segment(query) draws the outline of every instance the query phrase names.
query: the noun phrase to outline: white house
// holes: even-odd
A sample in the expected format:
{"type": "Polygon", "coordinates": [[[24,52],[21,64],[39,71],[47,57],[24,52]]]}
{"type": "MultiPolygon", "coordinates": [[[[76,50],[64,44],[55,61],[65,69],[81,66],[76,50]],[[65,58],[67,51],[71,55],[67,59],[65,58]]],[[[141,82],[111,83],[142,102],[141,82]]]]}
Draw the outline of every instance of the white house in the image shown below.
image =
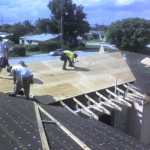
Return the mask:
{"type": "Polygon", "coordinates": [[[57,38],[58,36],[51,34],[39,34],[35,35],[29,35],[20,37],[19,42],[21,44],[25,45],[34,44],[38,44],[38,42],[42,41],[53,40],[57,38]]]}
{"type": "Polygon", "coordinates": [[[5,38],[10,35],[13,35],[10,33],[4,32],[0,32],[0,36],[3,38],[5,38]]]}

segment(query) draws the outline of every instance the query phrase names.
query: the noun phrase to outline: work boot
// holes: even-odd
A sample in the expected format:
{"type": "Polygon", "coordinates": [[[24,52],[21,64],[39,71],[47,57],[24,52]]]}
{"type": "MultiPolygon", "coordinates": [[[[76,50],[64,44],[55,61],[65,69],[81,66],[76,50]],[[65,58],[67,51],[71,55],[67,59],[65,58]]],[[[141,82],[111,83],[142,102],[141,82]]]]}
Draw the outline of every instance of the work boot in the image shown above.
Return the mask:
{"type": "Polygon", "coordinates": [[[9,96],[15,97],[17,95],[14,93],[8,93],[9,96]]]}
{"type": "Polygon", "coordinates": [[[73,64],[69,64],[69,67],[74,67],[74,65],[73,64]]]}
{"type": "Polygon", "coordinates": [[[68,70],[64,67],[61,69],[66,70],[68,70]]]}
{"type": "Polygon", "coordinates": [[[22,90],[21,90],[16,94],[23,96],[24,95],[24,91],[22,90]]]}
{"type": "Polygon", "coordinates": [[[25,96],[25,97],[28,101],[30,99],[29,96],[25,96]]]}

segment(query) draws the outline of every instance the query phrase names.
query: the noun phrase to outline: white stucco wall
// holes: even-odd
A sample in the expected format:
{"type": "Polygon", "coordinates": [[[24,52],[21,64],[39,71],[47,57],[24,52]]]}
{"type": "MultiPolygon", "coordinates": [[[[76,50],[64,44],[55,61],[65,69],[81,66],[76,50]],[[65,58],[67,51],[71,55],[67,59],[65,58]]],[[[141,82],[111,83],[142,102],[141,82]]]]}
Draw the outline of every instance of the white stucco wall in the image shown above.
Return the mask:
{"type": "Polygon", "coordinates": [[[135,101],[132,105],[132,107],[129,112],[128,117],[128,121],[127,134],[131,135],[131,136],[136,138],[140,140],[141,134],[142,119],[143,111],[143,106],[139,104],[136,102],[135,101]]]}
{"type": "Polygon", "coordinates": [[[146,144],[150,144],[150,102],[146,102],[148,103],[144,103],[143,110],[142,127],[141,130],[141,141],[146,144]]]}
{"type": "Polygon", "coordinates": [[[115,128],[121,131],[126,133],[127,129],[127,125],[128,115],[129,107],[123,105],[119,105],[122,107],[122,111],[116,110],[115,109],[114,118],[114,128],[115,128]]]}

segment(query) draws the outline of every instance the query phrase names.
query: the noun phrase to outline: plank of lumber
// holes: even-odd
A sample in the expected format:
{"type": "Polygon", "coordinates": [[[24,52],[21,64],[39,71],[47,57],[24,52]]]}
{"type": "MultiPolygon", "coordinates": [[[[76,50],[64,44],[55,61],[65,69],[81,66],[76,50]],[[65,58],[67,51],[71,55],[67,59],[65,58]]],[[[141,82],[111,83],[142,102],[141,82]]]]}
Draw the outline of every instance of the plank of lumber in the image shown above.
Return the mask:
{"type": "Polygon", "coordinates": [[[92,150],[86,145],[77,137],[64,126],[52,116],[45,110],[40,106],[37,104],[38,107],[41,112],[42,112],[48,117],[56,123],[67,135],[71,138],[80,146],[85,150],[92,150]]]}
{"type": "Polygon", "coordinates": [[[122,110],[122,108],[116,104],[114,103],[113,102],[113,101],[107,98],[98,92],[95,93],[102,98],[108,103],[116,109],[120,110],[121,112],[122,110]]]}
{"type": "Polygon", "coordinates": [[[82,109],[86,111],[91,114],[91,116],[97,120],[100,118],[90,110],[80,102],[75,98],[72,99],[76,102],[76,103],[82,107],[82,109]]]}
{"type": "Polygon", "coordinates": [[[74,114],[77,115],[76,111],[74,111],[62,101],[60,101],[61,105],[68,110],[74,114]]]}
{"type": "Polygon", "coordinates": [[[101,103],[98,103],[92,99],[91,97],[88,96],[88,95],[85,95],[85,97],[93,103],[95,104],[95,107],[98,107],[98,109],[97,110],[100,110],[101,112],[103,112],[109,115],[112,113],[101,105],[101,103]],[[101,110],[102,110],[102,111],[101,110]]]}
{"type": "Polygon", "coordinates": [[[42,143],[43,150],[50,150],[48,142],[46,136],[42,121],[40,115],[38,105],[34,102],[35,111],[37,119],[38,127],[39,127],[39,131],[41,139],[41,143],[42,143]]]}
{"type": "Polygon", "coordinates": [[[129,90],[142,97],[143,99],[144,97],[144,95],[135,90],[129,86],[125,84],[123,84],[124,87],[129,90]]]}
{"type": "Polygon", "coordinates": [[[106,89],[107,92],[113,96],[119,100],[117,101],[122,101],[124,105],[131,107],[132,105],[128,102],[118,96],[112,92],[110,90],[106,89]]]}

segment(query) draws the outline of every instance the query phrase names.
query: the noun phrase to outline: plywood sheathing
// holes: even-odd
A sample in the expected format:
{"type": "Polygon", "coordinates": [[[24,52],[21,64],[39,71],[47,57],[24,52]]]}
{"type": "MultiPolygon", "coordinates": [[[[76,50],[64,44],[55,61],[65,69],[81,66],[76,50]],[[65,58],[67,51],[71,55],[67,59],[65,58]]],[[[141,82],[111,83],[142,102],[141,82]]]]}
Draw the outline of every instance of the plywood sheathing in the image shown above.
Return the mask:
{"type": "Polygon", "coordinates": [[[142,61],[141,59],[141,63],[147,66],[148,67],[150,67],[150,58],[149,57],[145,57],[142,61]]]}
{"type": "MultiPolygon", "coordinates": [[[[69,68],[67,65],[68,70],[62,70],[62,66],[63,62],[59,60],[39,62],[37,63],[33,63],[27,64],[29,68],[34,75],[34,79],[35,83],[31,86],[31,91],[32,95],[36,95],[41,96],[48,95],[52,96],[55,101],[63,100],[64,99],[91,92],[103,89],[108,87],[115,86],[115,79],[117,79],[117,84],[121,84],[133,81],[135,80],[135,78],[123,58],[120,52],[114,52],[116,53],[104,54],[98,56],[94,56],[80,57],[78,59],[79,61],[75,63],[75,68],[69,68]]],[[[13,87],[11,79],[11,77],[7,77],[7,79],[5,79],[6,72],[4,70],[3,73],[3,78],[0,79],[0,85],[4,85],[4,87],[0,89],[0,91],[4,91],[4,92],[8,91],[13,87]]]]}

